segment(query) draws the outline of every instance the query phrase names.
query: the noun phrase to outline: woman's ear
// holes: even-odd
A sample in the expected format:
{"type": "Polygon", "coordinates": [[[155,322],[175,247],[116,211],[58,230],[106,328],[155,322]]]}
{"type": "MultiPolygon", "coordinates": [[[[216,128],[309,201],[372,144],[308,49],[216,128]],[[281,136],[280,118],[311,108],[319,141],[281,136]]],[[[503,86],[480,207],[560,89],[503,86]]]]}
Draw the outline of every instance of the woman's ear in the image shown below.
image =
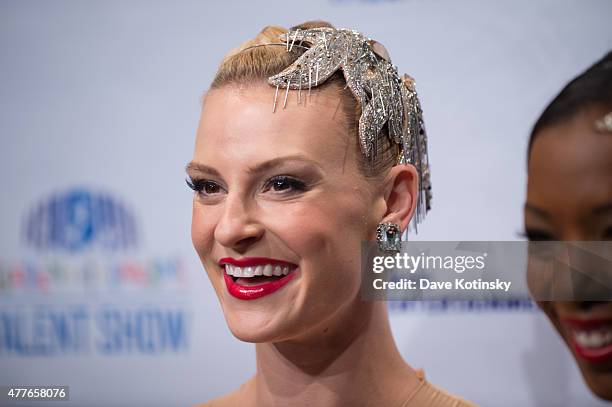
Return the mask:
{"type": "Polygon", "coordinates": [[[386,203],[387,211],[384,216],[383,222],[391,222],[399,225],[402,232],[405,231],[415,211],[418,200],[418,189],[419,177],[416,169],[413,165],[407,164],[405,165],[397,165],[391,168],[384,181],[384,199],[386,203]]]}

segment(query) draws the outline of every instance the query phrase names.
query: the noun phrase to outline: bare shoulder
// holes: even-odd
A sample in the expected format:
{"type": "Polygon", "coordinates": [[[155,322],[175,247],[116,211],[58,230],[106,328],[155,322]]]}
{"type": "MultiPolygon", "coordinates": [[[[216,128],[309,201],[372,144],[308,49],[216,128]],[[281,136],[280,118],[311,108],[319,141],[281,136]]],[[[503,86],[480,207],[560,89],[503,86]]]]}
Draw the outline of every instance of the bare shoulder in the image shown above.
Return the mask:
{"type": "Polygon", "coordinates": [[[195,406],[193,407],[226,407],[235,406],[238,398],[234,395],[235,391],[216,398],[195,406]]]}
{"type": "Polygon", "coordinates": [[[226,407],[245,406],[249,403],[244,402],[250,399],[248,396],[248,390],[251,379],[238,388],[231,392],[213,399],[201,404],[197,405],[193,407],[226,407]]]}

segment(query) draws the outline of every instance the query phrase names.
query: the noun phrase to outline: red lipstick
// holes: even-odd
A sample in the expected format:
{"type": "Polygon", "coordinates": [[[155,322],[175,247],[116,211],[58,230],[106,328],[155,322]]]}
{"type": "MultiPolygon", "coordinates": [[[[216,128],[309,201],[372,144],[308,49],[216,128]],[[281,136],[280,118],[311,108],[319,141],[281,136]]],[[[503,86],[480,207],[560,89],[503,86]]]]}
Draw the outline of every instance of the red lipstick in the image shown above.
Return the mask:
{"type": "Polygon", "coordinates": [[[266,281],[259,284],[242,285],[233,277],[229,275],[224,271],[224,280],[229,293],[236,298],[243,300],[253,300],[274,293],[290,281],[295,275],[296,264],[280,260],[261,257],[248,257],[237,259],[227,257],[219,260],[219,265],[223,267],[223,265],[228,264],[238,267],[254,267],[264,265],[272,265],[277,266],[290,267],[290,271],[287,275],[279,276],[268,276],[270,281],[266,281]]]}
{"type": "Polygon", "coordinates": [[[577,355],[584,360],[590,363],[601,363],[612,362],[612,344],[606,339],[612,330],[612,320],[608,319],[590,318],[564,318],[561,322],[565,325],[570,341],[571,345],[577,355]],[[590,335],[596,335],[597,341],[593,344],[593,336],[590,335]]]}

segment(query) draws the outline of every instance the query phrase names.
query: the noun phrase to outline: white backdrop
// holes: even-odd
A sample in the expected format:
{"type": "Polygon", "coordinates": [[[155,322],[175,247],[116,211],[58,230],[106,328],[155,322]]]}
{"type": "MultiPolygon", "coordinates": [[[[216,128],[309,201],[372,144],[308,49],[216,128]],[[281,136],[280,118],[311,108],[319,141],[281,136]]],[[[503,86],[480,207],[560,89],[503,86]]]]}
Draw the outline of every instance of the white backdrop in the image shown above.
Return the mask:
{"type": "MultiPolygon", "coordinates": [[[[254,346],[236,341],[227,330],[219,306],[190,243],[191,194],[184,183],[183,167],[190,160],[200,107],[199,101],[224,53],[271,24],[290,26],[310,19],[324,19],[339,27],[355,28],[385,44],[398,68],[416,78],[429,134],[434,197],[433,210],[415,238],[423,240],[518,240],[525,181],[525,149],[530,126],[561,86],[612,48],[612,3],[608,0],[466,0],[384,0],[242,1],[96,1],[0,1],[0,191],[0,385],[70,385],[71,405],[189,405],[233,390],[254,372],[254,346]],[[24,225],[59,221],[50,209],[35,217],[36,208],[51,208],[56,201],[65,204],[77,188],[90,198],[106,194],[137,228],[137,243],[126,249],[108,250],[96,243],[71,252],[66,246],[36,247],[24,225]],[[162,279],[152,261],[179,263],[162,279]],[[79,280],[87,267],[96,284],[79,280]],[[113,284],[104,278],[119,269],[113,284]],[[64,331],[58,327],[58,320],[69,320],[64,331]],[[82,312],[81,325],[70,314],[82,312]],[[104,264],[94,267],[82,266],[98,260],[104,264]],[[75,331],[87,336],[75,343],[75,331]]],[[[402,353],[414,367],[424,367],[430,381],[485,406],[604,406],[589,395],[567,351],[541,314],[532,309],[489,309],[392,310],[392,326],[402,353]]],[[[112,233],[126,232],[117,225],[112,233]]]]}

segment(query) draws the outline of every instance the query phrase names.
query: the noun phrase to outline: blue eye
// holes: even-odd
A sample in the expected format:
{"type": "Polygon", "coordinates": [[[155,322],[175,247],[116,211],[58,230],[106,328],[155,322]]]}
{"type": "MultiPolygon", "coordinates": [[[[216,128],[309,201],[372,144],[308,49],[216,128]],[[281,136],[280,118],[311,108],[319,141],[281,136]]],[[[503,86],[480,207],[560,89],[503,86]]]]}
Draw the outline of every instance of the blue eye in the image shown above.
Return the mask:
{"type": "Polygon", "coordinates": [[[302,191],[306,190],[306,184],[299,180],[291,177],[285,176],[278,176],[270,179],[265,185],[264,191],[271,190],[275,192],[281,192],[302,191]]]}

